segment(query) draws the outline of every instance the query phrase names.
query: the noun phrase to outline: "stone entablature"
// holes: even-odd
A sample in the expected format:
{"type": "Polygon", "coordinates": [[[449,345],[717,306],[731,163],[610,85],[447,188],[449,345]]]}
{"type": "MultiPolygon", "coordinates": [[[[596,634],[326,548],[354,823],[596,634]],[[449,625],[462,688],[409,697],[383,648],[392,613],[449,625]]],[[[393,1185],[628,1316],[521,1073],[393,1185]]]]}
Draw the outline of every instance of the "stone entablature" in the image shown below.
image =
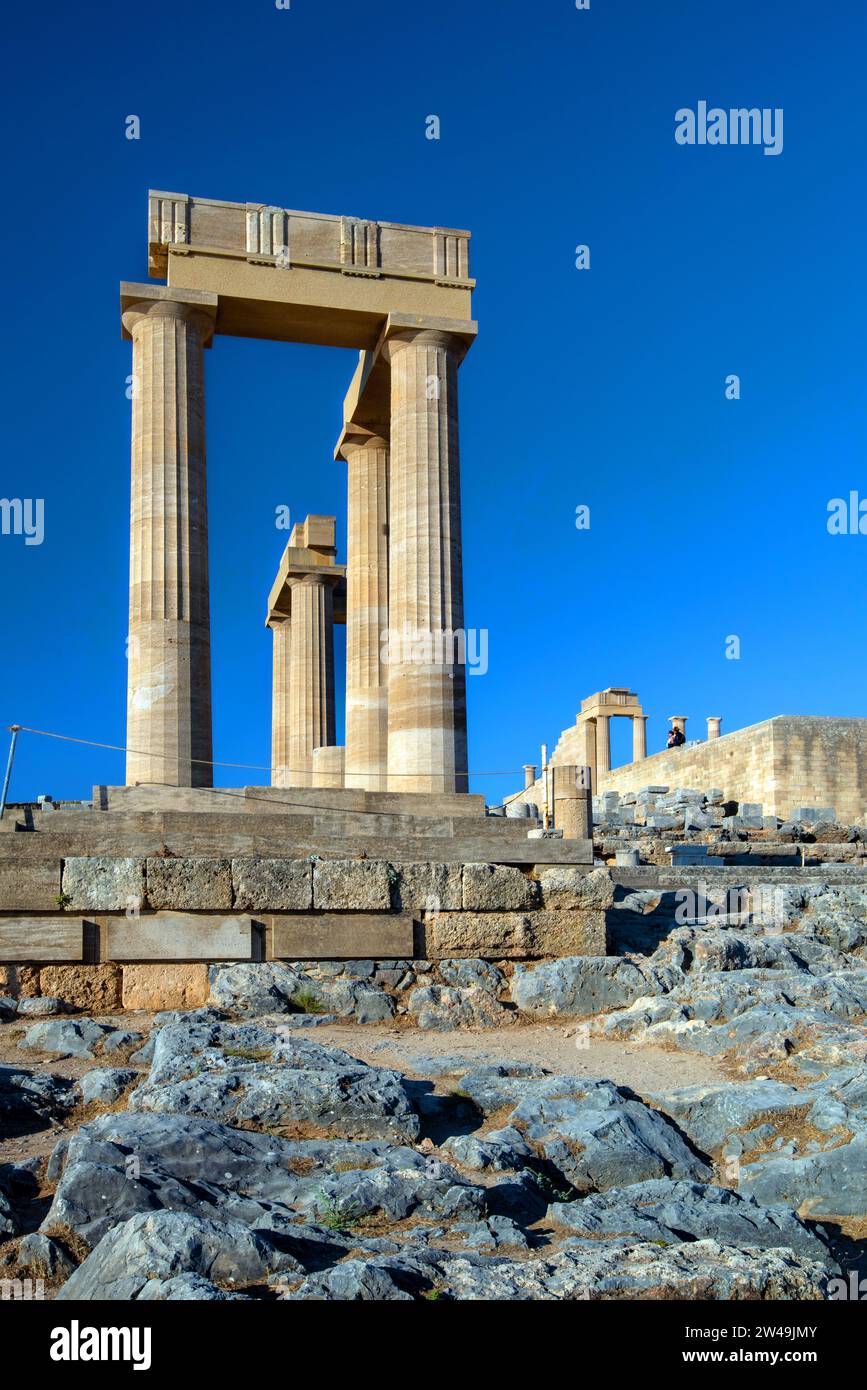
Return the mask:
{"type": "Polygon", "coordinates": [[[427,227],[339,215],[305,212],[264,204],[231,202],[153,190],[149,191],[149,272],[157,277],[166,275],[170,247],[221,251],[268,262],[275,260],[345,273],[385,274],[472,289],[474,284],[469,275],[469,231],[442,227],[427,227]]]}
{"type": "Polygon", "coordinates": [[[465,323],[471,319],[471,297],[475,282],[469,275],[469,232],[459,229],[415,226],[337,215],[301,212],[267,205],[235,203],[153,191],[149,196],[149,274],[166,278],[171,289],[216,293],[220,298],[219,333],[374,350],[386,316],[408,315],[415,320],[437,318],[465,323]]]}

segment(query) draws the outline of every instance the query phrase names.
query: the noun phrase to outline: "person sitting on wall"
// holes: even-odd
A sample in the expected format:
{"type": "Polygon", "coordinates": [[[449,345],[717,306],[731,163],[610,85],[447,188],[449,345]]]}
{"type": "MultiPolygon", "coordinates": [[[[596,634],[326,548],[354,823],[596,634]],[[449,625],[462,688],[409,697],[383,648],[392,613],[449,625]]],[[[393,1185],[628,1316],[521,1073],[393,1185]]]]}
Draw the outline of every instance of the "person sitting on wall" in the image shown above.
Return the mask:
{"type": "Polygon", "coordinates": [[[682,729],[676,726],[669,731],[667,742],[667,748],[671,749],[682,746],[685,742],[685,735],[682,729]]]}

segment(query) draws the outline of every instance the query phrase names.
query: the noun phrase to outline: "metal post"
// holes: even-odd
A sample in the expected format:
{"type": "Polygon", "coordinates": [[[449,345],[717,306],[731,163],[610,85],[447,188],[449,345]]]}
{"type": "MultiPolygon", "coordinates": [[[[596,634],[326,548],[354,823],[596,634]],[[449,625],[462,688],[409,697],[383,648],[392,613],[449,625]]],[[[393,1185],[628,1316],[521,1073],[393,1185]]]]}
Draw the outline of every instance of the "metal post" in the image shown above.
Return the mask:
{"type": "Polygon", "coordinates": [[[2,820],[6,805],[8,789],[10,781],[17,738],[21,726],[15,725],[10,726],[11,739],[5,775],[2,790],[0,794],[0,820],[2,820]]]}

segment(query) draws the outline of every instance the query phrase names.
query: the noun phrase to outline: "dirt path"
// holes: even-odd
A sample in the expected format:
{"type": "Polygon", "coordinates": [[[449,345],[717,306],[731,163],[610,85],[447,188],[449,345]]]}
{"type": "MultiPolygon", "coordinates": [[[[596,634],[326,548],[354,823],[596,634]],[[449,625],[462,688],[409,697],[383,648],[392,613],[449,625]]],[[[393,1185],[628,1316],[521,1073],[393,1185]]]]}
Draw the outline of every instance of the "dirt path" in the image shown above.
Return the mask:
{"type": "Polygon", "coordinates": [[[469,1065],[520,1061],[536,1063],[555,1073],[609,1079],[645,1095],[700,1084],[710,1084],[728,1079],[722,1067],[711,1058],[655,1048],[640,1048],[590,1037],[588,1046],[577,1048],[573,1028],[543,1024],[497,1030],[434,1032],[411,1029],[396,1030],[385,1026],[335,1024],[318,1027],[308,1035],[320,1042],[337,1046],[367,1062],[423,1076],[426,1059],[468,1059],[469,1065]]]}
{"type": "MultiPolygon", "coordinates": [[[[648,1099],[655,1094],[697,1084],[708,1084],[726,1080],[725,1072],[714,1060],[698,1055],[630,1045],[590,1038],[588,1046],[577,1049],[574,1026],[540,1024],[497,1030],[430,1032],[404,1027],[396,1029],[388,1025],[327,1024],[302,1034],[327,1046],[337,1046],[368,1063],[392,1068],[418,1078],[431,1078],[437,1090],[448,1089],[446,1078],[486,1063],[519,1061],[535,1063],[554,1073],[609,1079],[648,1099]]],[[[95,1068],[119,1064],[111,1059],[58,1058],[16,1046],[25,1029],[18,1023],[0,1026],[0,1065],[10,1065],[39,1073],[54,1073],[74,1080],[95,1068]]],[[[97,1108],[74,1111],[64,1123],[3,1133],[0,1127],[0,1162],[19,1163],[32,1157],[46,1157],[64,1132],[75,1131],[97,1108]]],[[[153,1020],[152,1014],[111,1015],[111,1020],[147,1035],[153,1020]]],[[[140,1064],[135,1068],[144,1074],[148,1068],[140,1064]]]]}

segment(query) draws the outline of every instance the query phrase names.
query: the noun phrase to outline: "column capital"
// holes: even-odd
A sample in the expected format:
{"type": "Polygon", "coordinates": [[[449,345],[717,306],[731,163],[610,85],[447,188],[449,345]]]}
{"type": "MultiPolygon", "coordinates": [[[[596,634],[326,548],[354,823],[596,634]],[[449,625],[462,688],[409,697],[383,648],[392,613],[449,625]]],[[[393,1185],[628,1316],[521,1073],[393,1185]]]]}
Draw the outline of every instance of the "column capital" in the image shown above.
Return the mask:
{"type": "Polygon", "coordinates": [[[389,446],[388,440],[379,434],[355,427],[347,430],[342,433],[336,452],[338,457],[349,463],[351,456],[367,450],[388,450],[389,446]]]}
{"type": "Polygon", "coordinates": [[[126,341],[132,338],[135,327],[148,317],[175,318],[190,323],[199,330],[205,347],[210,346],[214,335],[218,304],[218,295],[209,292],[188,290],[175,290],[167,286],[121,282],[120,291],[122,336],[126,341]]]}
{"type": "Polygon", "coordinates": [[[473,321],[459,320],[398,314],[390,314],[380,339],[379,350],[389,363],[395,354],[412,346],[431,346],[445,349],[454,355],[458,363],[462,361],[477,335],[477,324],[473,321]]]}

